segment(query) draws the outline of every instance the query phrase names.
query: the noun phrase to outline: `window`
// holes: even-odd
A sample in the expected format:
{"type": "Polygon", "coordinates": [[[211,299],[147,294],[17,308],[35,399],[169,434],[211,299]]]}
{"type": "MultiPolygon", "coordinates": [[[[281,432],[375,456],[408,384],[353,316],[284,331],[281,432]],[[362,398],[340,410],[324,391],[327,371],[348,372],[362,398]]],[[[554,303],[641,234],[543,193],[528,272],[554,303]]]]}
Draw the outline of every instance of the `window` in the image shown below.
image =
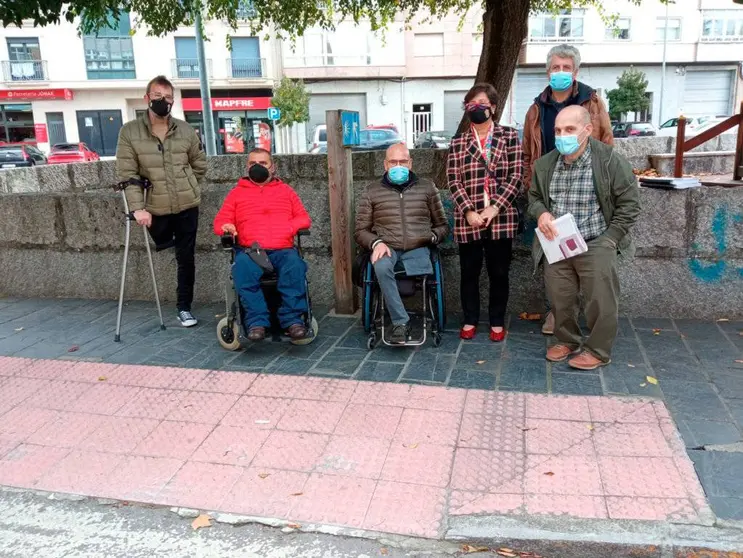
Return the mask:
{"type": "Polygon", "coordinates": [[[631,19],[627,17],[620,17],[610,26],[606,28],[605,35],[605,40],[618,41],[629,41],[631,38],[631,19]]]}
{"type": "Polygon", "coordinates": [[[255,9],[254,4],[252,0],[239,0],[237,9],[236,14],[238,21],[243,20],[250,20],[256,17],[257,13],[255,9]]]}
{"type": "Polygon", "coordinates": [[[739,10],[713,10],[713,11],[703,11],[702,35],[701,40],[704,42],[743,42],[743,11],[739,10]]]}
{"type": "MultiPolygon", "coordinates": [[[[667,23],[667,41],[680,41],[681,37],[681,18],[668,18],[667,23]]],[[[658,18],[656,24],[656,42],[663,42],[666,28],[666,18],[658,18]]]]}
{"type": "Polygon", "coordinates": [[[480,56],[482,52],[483,44],[483,35],[480,33],[472,35],[472,56],[480,56]]]}
{"type": "Polygon", "coordinates": [[[242,78],[261,77],[263,73],[259,39],[256,37],[232,37],[232,47],[230,63],[231,71],[231,77],[236,78],[242,78]]]}
{"type": "Polygon", "coordinates": [[[529,40],[533,42],[571,42],[583,40],[584,28],[584,20],[585,10],[579,9],[562,9],[558,15],[548,14],[541,14],[530,17],[529,24],[529,40]]]}
{"type": "Polygon", "coordinates": [[[444,56],[444,37],[443,33],[426,33],[424,34],[414,34],[414,56],[417,57],[444,56]]]}
{"type": "Polygon", "coordinates": [[[37,81],[46,79],[45,64],[41,60],[40,50],[38,38],[7,38],[7,44],[9,59],[8,63],[3,63],[4,67],[4,77],[6,81],[37,81]]]}
{"type": "Polygon", "coordinates": [[[87,73],[88,79],[136,79],[133,48],[130,33],[130,21],[128,13],[122,13],[117,21],[112,20],[112,27],[104,27],[95,35],[86,35],[83,39],[87,73]]]}
{"type": "Polygon", "coordinates": [[[305,33],[296,43],[296,47],[292,56],[286,58],[288,67],[357,66],[367,66],[372,64],[371,46],[373,38],[370,33],[351,26],[339,26],[336,30],[329,32],[317,30],[305,33]]]}

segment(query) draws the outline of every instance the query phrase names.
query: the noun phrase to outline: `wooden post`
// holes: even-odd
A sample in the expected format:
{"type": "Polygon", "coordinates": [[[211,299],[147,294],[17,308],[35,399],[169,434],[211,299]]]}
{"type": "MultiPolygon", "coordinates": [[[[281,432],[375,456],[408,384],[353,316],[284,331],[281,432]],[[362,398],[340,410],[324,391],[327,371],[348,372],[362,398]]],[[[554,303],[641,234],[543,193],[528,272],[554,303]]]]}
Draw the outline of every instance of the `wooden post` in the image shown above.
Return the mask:
{"type": "Polygon", "coordinates": [[[335,310],[337,314],[353,314],[356,310],[356,294],[352,279],[352,266],[354,257],[352,233],[354,209],[353,178],[351,150],[343,146],[343,129],[340,110],[326,111],[327,139],[327,149],[331,227],[331,245],[334,276],[335,310]]]}
{"type": "Polygon", "coordinates": [[[736,147],[733,178],[735,180],[743,180],[743,102],[741,102],[739,114],[738,130],[736,147]]]}
{"type": "Polygon", "coordinates": [[[684,149],[685,137],[686,119],[682,114],[678,119],[675,157],[674,164],[674,177],[679,178],[683,176],[683,167],[684,149]]]}

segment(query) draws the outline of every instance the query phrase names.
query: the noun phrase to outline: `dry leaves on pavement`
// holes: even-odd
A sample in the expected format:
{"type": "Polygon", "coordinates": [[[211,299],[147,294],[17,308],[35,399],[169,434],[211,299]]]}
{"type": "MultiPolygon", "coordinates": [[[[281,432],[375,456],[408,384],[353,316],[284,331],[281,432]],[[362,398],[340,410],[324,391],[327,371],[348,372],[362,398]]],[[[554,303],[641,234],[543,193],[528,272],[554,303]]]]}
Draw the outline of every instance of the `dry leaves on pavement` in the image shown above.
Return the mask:
{"type": "Polygon", "coordinates": [[[541,321],[542,317],[542,315],[538,313],[532,313],[522,312],[519,316],[520,320],[531,321],[541,321]]]}
{"type": "Polygon", "coordinates": [[[201,514],[194,519],[191,525],[194,530],[198,530],[198,529],[212,526],[212,519],[209,515],[205,514],[201,514]]]}
{"type": "Polygon", "coordinates": [[[651,384],[656,385],[658,384],[658,380],[654,377],[650,376],[646,376],[646,378],[647,382],[651,384]]]}
{"type": "Polygon", "coordinates": [[[660,335],[662,330],[655,328],[657,329],[653,329],[653,334],[657,336],[660,335]]]}
{"type": "Polygon", "coordinates": [[[522,551],[504,547],[498,548],[492,548],[485,546],[477,545],[463,544],[460,548],[462,554],[472,554],[488,552],[493,552],[499,556],[502,556],[506,558],[544,558],[541,556],[532,552],[522,551]]]}

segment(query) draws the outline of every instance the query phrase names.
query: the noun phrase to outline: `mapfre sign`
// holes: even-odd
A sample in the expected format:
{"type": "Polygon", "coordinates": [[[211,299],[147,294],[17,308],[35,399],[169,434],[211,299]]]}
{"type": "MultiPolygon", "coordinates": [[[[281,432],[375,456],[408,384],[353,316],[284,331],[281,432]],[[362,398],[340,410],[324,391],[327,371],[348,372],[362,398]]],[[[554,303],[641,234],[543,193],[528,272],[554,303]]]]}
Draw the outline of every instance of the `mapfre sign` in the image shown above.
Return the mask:
{"type": "MultiPolygon", "coordinates": [[[[212,109],[225,111],[232,110],[267,110],[271,105],[271,97],[252,97],[248,98],[211,98],[212,109]]],[[[182,98],[183,111],[200,111],[203,107],[201,98],[182,98]]]]}

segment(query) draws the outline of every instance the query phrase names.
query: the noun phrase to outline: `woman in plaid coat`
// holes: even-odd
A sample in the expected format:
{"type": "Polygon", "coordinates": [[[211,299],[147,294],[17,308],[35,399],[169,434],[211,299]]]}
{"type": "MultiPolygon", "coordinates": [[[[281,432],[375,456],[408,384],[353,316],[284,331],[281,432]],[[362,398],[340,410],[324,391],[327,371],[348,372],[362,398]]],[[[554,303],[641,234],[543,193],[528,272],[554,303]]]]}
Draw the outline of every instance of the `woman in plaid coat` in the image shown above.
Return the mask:
{"type": "Polygon", "coordinates": [[[459,246],[461,277],[460,291],[464,318],[460,336],[464,339],[474,338],[479,320],[480,304],[479,280],[484,257],[490,282],[489,309],[490,339],[496,343],[505,340],[505,317],[509,291],[509,273],[512,254],[512,239],[517,235],[519,215],[514,203],[522,188],[523,154],[516,130],[498,125],[494,120],[497,93],[491,84],[477,84],[464,96],[465,109],[470,125],[469,129],[452,140],[447,161],[448,183],[455,206],[455,239],[459,246]]]}

